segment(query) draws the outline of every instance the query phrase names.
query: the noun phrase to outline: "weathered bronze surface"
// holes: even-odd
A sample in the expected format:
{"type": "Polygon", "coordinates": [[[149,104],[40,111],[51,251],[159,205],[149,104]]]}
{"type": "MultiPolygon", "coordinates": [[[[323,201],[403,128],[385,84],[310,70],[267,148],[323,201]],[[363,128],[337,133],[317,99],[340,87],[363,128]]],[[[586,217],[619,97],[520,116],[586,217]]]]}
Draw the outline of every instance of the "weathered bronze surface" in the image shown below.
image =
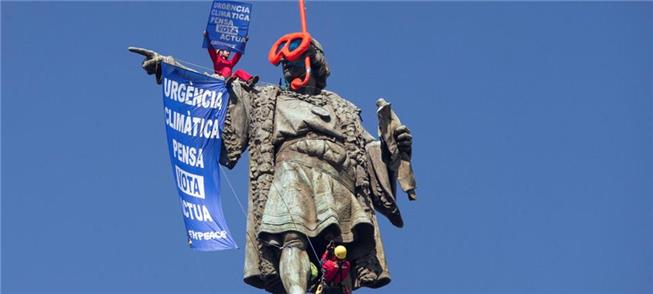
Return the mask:
{"type": "MultiPolygon", "coordinates": [[[[382,213],[396,226],[403,227],[403,221],[396,203],[396,180],[414,198],[415,181],[409,165],[412,151],[412,137],[408,129],[401,124],[386,102],[379,102],[380,140],[376,141],[362,126],[358,107],[334,93],[324,90],[329,71],[320,43],[314,43],[310,55],[313,66],[310,84],[296,92],[275,86],[249,87],[243,82],[236,80],[230,83],[230,101],[224,128],[221,164],[232,168],[245,150],[249,148],[249,189],[246,251],[244,281],[249,284],[273,292],[304,293],[313,286],[308,281],[310,262],[319,264],[319,257],[330,240],[346,244],[349,252],[347,258],[352,262],[351,287],[380,287],[390,282],[390,278],[375,211],[382,213]]],[[[129,49],[147,57],[142,67],[160,81],[160,62],[176,63],[172,57],[163,57],[152,50],[129,49]]],[[[289,81],[304,73],[290,65],[284,65],[284,77],[289,81]]]]}

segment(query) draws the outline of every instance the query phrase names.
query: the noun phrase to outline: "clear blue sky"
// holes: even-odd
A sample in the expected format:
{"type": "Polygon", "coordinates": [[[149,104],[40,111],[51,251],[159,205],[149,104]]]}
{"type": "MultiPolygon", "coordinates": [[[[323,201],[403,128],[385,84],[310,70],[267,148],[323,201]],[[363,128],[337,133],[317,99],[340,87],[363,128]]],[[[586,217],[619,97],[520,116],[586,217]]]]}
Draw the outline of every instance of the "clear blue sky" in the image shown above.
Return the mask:
{"type": "MultiPolygon", "coordinates": [[[[333,73],[328,88],[362,107],[365,127],[375,130],[375,99],[386,97],[415,135],[415,160],[419,200],[409,203],[403,194],[399,199],[407,227],[395,230],[384,218],[381,225],[393,282],[378,291],[364,289],[361,293],[653,293],[653,3],[496,3],[308,2],[309,30],[323,43],[333,73]]],[[[242,282],[243,250],[207,253],[187,249],[179,200],[174,186],[166,146],[160,90],[140,68],[141,58],[125,50],[130,44],[149,48],[209,67],[207,52],[200,47],[210,2],[102,2],[2,2],[2,293],[257,293],[242,282]]],[[[284,33],[300,30],[296,4],[292,2],[256,3],[247,54],[239,65],[270,82],[277,82],[281,71],[265,61],[269,46],[284,33]]],[[[225,184],[223,204],[228,223],[239,245],[244,245],[245,219],[225,184]]],[[[244,202],[247,190],[247,159],[227,174],[244,202]]]]}

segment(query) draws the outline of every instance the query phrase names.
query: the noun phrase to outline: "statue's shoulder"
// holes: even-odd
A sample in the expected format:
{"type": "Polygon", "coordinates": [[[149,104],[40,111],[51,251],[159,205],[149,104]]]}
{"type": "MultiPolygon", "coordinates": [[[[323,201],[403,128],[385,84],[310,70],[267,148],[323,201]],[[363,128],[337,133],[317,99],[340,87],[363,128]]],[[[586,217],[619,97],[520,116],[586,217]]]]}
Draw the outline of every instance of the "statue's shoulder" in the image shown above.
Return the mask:
{"type": "Polygon", "coordinates": [[[261,101],[272,100],[276,99],[280,91],[280,87],[273,85],[265,85],[253,87],[249,87],[246,82],[239,79],[236,79],[229,84],[229,88],[230,94],[235,96],[240,99],[245,99],[252,102],[257,101],[261,101]]]}
{"type": "Polygon", "coordinates": [[[276,98],[282,90],[277,86],[273,85],[264,85],[262,86],[258,86],[253,89],[253,91],[258,93],[258,95],[267,98],[276,98]]]}
{"type": "Polygon", "coordinates": [[[321,95],[324,95],[328,97],[337,107],[338,108],[344,108],[349,111],[354,112],[358,114],[361,112],[361,109],[359,108],[354,104],[350,101],[342,97],[336,93],[331,91],[326,90],[322,90],[321,95]]]}
{"type": "Polygon", "coordinates": [[[347,100],[341,97],[341,96],[334,92],[327,90],[322,90],[320,94],[328,97],[334,99],[347,101],[347,100]]]}

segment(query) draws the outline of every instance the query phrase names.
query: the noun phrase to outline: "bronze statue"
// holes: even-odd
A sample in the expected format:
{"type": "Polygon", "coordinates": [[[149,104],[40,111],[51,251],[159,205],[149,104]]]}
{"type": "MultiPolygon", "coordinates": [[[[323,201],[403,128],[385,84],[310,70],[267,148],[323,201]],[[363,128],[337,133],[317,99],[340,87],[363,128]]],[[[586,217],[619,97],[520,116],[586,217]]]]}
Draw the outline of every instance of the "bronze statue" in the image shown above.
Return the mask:
{"type": "MultiPolygon", "coordinates": [[[[368,287],[381,287],[390,281],[375,210],[387,216],[396,227],[403,227],[403,222],[396,203],[395,185],[401,174],[401,187],[408,192],[411,200],[415,199],[415,185],[410,163],[412,148],[412,137],[407,127],[403,126],[384,100],[378,100],[381,138],[378,142],[362,127],[359,108],[336,94],[325,90],[327,78],[330,73],[322,47],[314,38],[304,56],[310,58],[310,72],[306,74],[303,63],[283,61],[283,75],[288,83],[298,78],[308,81],[300,88],[295,90],[272,86],[249,87],[246,83],[237,79],[229,81],[230,101],[224,128],[221,164],[230,168],[234,166],[243,152],[249,147],[249,189],[246,252],[244,281],[253,286],[277,293],[304,293],[314,285],[309,285],[310,263],[319,263],[319,256],[331,240],[346,245],[351,263],[351,288],[368,287]]],[[[141,48],[130,48],[130,51],[144,55],[143,68],[150,74],[155,74],[160,83],[160,62],[175,64],[174,58],[141,48]]]]}

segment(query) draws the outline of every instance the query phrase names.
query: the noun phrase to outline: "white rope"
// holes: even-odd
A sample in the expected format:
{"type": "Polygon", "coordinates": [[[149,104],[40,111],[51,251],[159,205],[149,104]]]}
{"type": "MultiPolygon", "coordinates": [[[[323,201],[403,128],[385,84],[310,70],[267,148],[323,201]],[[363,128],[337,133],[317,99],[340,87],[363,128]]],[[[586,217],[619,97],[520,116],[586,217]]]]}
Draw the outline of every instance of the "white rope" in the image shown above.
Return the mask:
{"type": "MultiPolygon", "coordinates": [[[[240,198],[236,192],[227,174],[222,165],[218,164],[219,168],[220,166],[221,173],[224,177],[227,183],[231,190],[232,194],[236,200],[246,220],[246,224],[248,221],[248,217],[244,207],[241,201],[240,202],[240,198]]],[[[246,227],[246,233],[249,237],[249,239],[255,249],[256,254],[258,255],[260,260],[260,254],[258,249],[256,245],[253,240],[256,239],[250,233],[246,227]]]]}
{"type": "Polygon", "coordinates": [[[214,70],[213,68],[210,68],[197,64],[187,61],[180,59],[175,57],[174,60],[176,61],[180,61],[182,63],[192,65],[199,68],[207,70],[209,70],[211,73],[215,71],[214,70]]]}
{"type": "Polygon", "coordinates": [[[218,164],[218,165],[220,168],[221,172],[224,176],[224,177],[234,196],[244,216],[247,217],[247,214],[241,201],[240,202],[240,198],[237,194],[222,165],[218,164]]]}

